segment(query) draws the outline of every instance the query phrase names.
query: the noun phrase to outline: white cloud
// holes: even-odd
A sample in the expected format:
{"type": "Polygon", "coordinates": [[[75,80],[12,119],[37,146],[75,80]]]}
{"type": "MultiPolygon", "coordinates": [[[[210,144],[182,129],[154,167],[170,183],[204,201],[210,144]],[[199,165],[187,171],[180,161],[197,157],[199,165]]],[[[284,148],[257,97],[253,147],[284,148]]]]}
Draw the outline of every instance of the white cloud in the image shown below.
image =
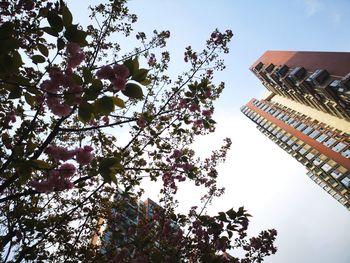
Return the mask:
{"type": "Polygon", "coordinates": [[[315,14],[321,10],[322,4],[320,0],[304,0],[304,3],[306,7],[307,15],[310,16],[314,15],[315,14]]]}

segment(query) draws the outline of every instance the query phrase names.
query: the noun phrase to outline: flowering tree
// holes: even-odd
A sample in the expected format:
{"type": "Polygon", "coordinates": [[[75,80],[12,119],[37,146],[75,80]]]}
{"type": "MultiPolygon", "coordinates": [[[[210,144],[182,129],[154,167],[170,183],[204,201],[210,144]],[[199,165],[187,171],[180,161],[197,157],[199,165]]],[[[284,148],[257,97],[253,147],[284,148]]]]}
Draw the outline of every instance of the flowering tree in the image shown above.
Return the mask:
{"type": "Polygon", "coordinates": [[[191,145],[196,135],[204,135],[214,131],[213,104],[224,88],[224,83],[213,84],[213,73],[224,68],[220,54],[229,52],[227,45],[232,37],[230,29],[224,32],[214,30],[202,51],[198,52],[187,46],[184,56],[188,71],[172,81],[166,73],[171,56],[165,49],[170,31],[155,31],[151,37],[142,32],[134,33],[131,26],[137,19],[125,6],[126,0],[111,0],[90,8],[91,25],[83,28],[75,19],[64,1],[30,0],[0,2],[0,129],[1,133],[0,164],[0,245],[2,262],[176,262],[261,262],[263,257],[275,253],[274,243],[276,230],[263,231],[258,237],[247,239],[248,215],[243,208],[219,213],[216,217],[203,214],[207,203],[224,192],[216,184],[217,173],[216,166],[225,159],[230,143],[229,138],[224,141],[222,148],[203,161],[197,158],[191,145]],[[130,242],[118,250],[103,251],[90,241],[98,229],[100,217],[111,223],[114,215],[110,212],[118,206],[112,198],[117,188],[122,189],[123,196],[130,197],[134,194],[142,195],[142,184],[145,177],[163,182],[161,203],[164,209],[161,215],[138,226],[130,242]],[[181,181],[193,182],[195,186],[207,189],[202,209],[192,208],[188,215],[176,214],[174,196],[181,181]],[[131,52],[123,54],[115,36],[135,36],[140,45],[131,52]],[[242,259],[223,257],[222,251],[239,248],[246,252],[242,259]],[[129,140],[119,140],[119,134],[129,132],[129,140]],[[170,231],[170,224],[176,224],[176,230],[170,231]]]}

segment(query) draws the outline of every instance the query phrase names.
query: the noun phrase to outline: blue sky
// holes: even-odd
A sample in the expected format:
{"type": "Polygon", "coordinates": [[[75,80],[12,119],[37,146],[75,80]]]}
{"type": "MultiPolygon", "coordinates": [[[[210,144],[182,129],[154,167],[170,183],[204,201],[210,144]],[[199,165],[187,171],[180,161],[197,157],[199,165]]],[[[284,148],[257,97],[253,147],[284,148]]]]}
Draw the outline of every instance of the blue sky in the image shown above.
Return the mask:
{"type": "MultiPolygon", "coordinates": [[[[225,164],[220,167],[220,181],[227,189],[224,197],[214,202],[209,212],[214,212],[244,205],[254,217],[251,221],[251,233],[254,234],[263,229],[275,227],[279,233],[277,244],[279,250],[276,255],[266,259],[266,263],[292,263],[296,262],[323,263],[333,262],[342,263],[350,263],[350,251],[348,247],[350,240],[350,213],[307,177],[305,169],[296,161],[258,131],[250,121],[240,113],[239,108],[253,97],[259,97],[265,92],[264,88],[248,69],[251,64],[267,50],[292,50],[349,51],[350,43],[350,36],[348,32],[350,25],[349,11],[350,1],[342,0],[292,0],[288,1],[272,0],[214,0],[131,0],[129,4],[130,9],[138,15],[139,21],[135,28],[139,31],[152,32],[153,29],[170,29],[171,37],[168,47],[172,56],[170,70],[172,74],[183,71],[183,48],[189,45],[199,48],[214,29],[232,29],[234,35],[230,54],[225,58],[227,69],[216,77],[218,81],[225,81],[226,89],[217,105],[215,115],[218,122],[217,131],[215,135],[198,139],[196,143],[197,150],[203,155],[216,148],[223,138],[229,136],[233,141],[232,149],[225,164]]],[[[198,196],[184,186],[178,197],[184,206],[198,202],[198,196]]],[[[82,8],[75,1],[73,8],[79,12],[82,8]]],[[[157,196],[149,190],[148,195],[156,200],[157,196]]]]}

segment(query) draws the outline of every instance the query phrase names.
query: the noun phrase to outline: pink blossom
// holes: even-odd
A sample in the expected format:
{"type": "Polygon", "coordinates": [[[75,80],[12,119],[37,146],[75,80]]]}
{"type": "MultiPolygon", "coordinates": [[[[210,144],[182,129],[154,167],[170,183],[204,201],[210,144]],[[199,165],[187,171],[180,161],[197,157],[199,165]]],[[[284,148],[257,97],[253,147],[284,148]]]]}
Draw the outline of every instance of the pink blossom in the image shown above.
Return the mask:
{"type": "Polygon", "coordinates": [[[78,44],[71,42],[69,43],[68,43],[66,47],[66,51],[68,54],[67,66],[71,69],[75,68],[81,64],[85,59],[85,55],[78,44]]]}
{"type": "Polygon", "coordinates": [[[109,117],[108,116],[104,116],[102,119],[102,120],[106,126],[107,125],[109,124],[109,117]]]}
{"type": "Polygon", "coordinates": [[[73,158],[74,154],[74,152],[67,149],[63,147],[48,146],[45,150],[45,153],[52,156],[52,158],[56,161],[57,161],[61,160],[66,161],[73,158]]]}
{"type": "Polygon", "coordinates": [[[184,99],[180,99],[179,106],[178,104],[179,108],[185,108],[187,105],[187,101],[184,99]]]}
{"type": "Polygon", "coordinates": [[[125,78],[119,77],[117,77],[111,81],[113,85],[115,90],[119,91],[121,90],[125,90],[126,85],[127,81],[125,78]]]}
{"type": "Polygon", "coordinates": [[[72,42],[68,42],[70,43],[67,43],[66,48],[67,53],[72,54],[79,53],[81,51],[80,46],[76,43],[72,42]]]}
{"type": "Polygon", "coordinates": [[[145,128],[146,124],[144,117],[141,115],[137,121],[136,120],[136,124],[142,129],[145,128]]]}
{"type": "Polygon", "coordinates": [[[83,53],[77,53],[72,56],[68,58],[68,68],[75,68],[81,64],[85,59],[85,54],[83,53]]]}
{"type": "Polygon", "coordinates": [[[149,58],[148,60],[148,64],[149,66],[153,66],[157,63],[156,62],[155,54],[151,53],[149,58]]]}
{"type": "Polygon", "coordinates": [[[192,112],[199,111],[200,108],[198,104],[194,103],[192,103],[189,108],[190,111],[192,112]]]}
{"type": "Polygon", "coordinates": [[[75,150],[76,156],[76,160],[79,164],[84,165],[90,164],[90,163],[93,159],[94,158],[92,153],[93,149],[91,146],[84,146],[84,148],[79,148],[75,150]]]}
{"type": "Polygon", "coordinates": [[[175,159],[180,157],[184,154],[183,153],[181,150],[176,149],[172,152],[174,153],[169,157],[174,158],[175,158],[175,159]]]}
{"type": "Polygon", "coordinates": [[[125,65],[121,64],[115,64],[113,67],[113,69],[115,73],[118,77],[126,79],[129,75],[129,70],[125,65]]]}
{"type": "Polygon", "coordinates": [[[96,72],[96,74],[97,78],[102,79],[106,79],[110,80],[115,78],[115,72],[112,68],[111,66],[107,65],[103,66],[96,72]]]}
{"type": "Polygon", "coordinates": [[[67,163],[65,163],[61,165],[59,169],[60,175],[65,178],[68,178],[73,176],[76,170],[76,168],[73,164],[67,163]]]}
{"type": "Polygon", "coordinates": [[[72,109],[71,108],[69,105],[61,104],[57,104],[50,108],[50,109],[54,114],[60,117],[62,117],[66,116],[70,114],[72,109]]]}
{"type": "Polygon", "coordinates": [[[210,118],[212,114],[212,111],[210,110],[203,110],[202,113],[202,115],[208,118],[210,118]]]}
{"type": "Polygon", "coordinates": [[[9,127],[9,128],[12,126],[9,126],[10,121],[11,123],[15,123],[16,121],[16,116],[15,111],[10,111],[12,112],[7,113],[5,117],[4,118],[4,125],[5,127],[9,127]]]}
{"type": "Polygon", "coordinates": [[[56,94],[58,92],[59,88],[59,86],[57,84],[50,80],[46,80],[42,82],[40,86],[42,90],[47,91],[45,92],[56,94]]]}

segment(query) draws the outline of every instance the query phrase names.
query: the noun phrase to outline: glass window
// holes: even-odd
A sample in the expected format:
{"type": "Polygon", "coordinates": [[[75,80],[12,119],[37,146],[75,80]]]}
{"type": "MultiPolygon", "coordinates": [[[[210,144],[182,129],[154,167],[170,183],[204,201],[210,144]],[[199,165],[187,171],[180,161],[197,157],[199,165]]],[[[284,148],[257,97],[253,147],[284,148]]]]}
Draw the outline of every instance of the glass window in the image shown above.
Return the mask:
{"type": "Polygon", "coordinates": [[[332,169],[332,165],[331,167],[328,163],[326,163],[320,168],[323,170],[326,172],[327,172],[332,169]]]}
{"type": "Polygon", "coordinates": [[[308,128],[307,126],[303,132],[305,134],[309,134],[312,130],[313,132],[313,128],[308,126],[308,128]]]}
{"type": "Polygon", "coordinates": [[[286,141],[289,137],[290,136],[286,135],[284,136],[283,136],[281,140],[284,141],[286,141]]]}
{"type": "Polygon", "coordinates": [[[330,138],[322,144],[326,145],[328,147],[332,145],[336,142],[336,139],[335,139],[332,137],[330,138]]]}
{"type": "Polygon", "coordinates": [[[317,166],[322,163],[322,160],[320,158],[316,157],[313,161],[313,164],[317,166]]]}
{"type": "Polygon", "coordinates": [[[282,113],[280,113],[276,118],[280,119],[284,117],[285,115],[282,113]]]}
{"type": "Polygon", "coordinates": [[[350,148],[347,149],[340,154],[347,158],[349,158],[350,156],[350,148]]]}
{"type": "Polygon", "coordinates": [[[284,132],[282,131],[281,131],[277,133],[276,137],[279,138],[283,136],[284,132]]]}
{"type": "Polygon", "coordinates": [[[337,169],[336,169],[331,172],[331,176],[336,179],[340,178],[343,174],[342,172],[337,169]]]}
{"type": "Polygon", "coordinates": [[[273,135],[276,135],[277,133],[280,129],[281,128],[276,127],[272,132],[273,135]]]}
{"type": "Polygon", "coordinates": [[[287,121],[290,117],[287,115],[285,115],[282,119],[283,121],[287,121]]]}
{"type": "Polygon", "coordinates": [[[278,109],[276,112],[271,115],[274,116],[274,117],[278,115],[280,112],[278,109]]]}
{"type": "Polygon", "coordinates": [[[295,119],[294,118],[290,118],[286,123],[290,125],[293,123],[294,123],[295,119]]]}
{"type": "Polygon", "coordinates": [[[295,128],[300,131],[304,129],[306,126],[304,123],[302,123],[297,127],[295,128]]]}
{"type": "Polygon", "coordinates": [[[293,144],[294,142],[294,140],[290,139],[287,141],[287,145],[289,145],[289,146],[293,144]]]}
{"type": "Polygon", "coordinates": [[[340,181],[348,188],[350,188],[350,178],[349,177],[345,177],[340,181]]]}
{"type": "MultiPolygon", "coordinates": [[[[299,151],[300,154],[304,155],[307,151],[307,150],[303,148],[302,147],[299,151]]],[[[314,156],[313,154],[311,158],[307,158],[310,159],[314,156]]]]}
{"type": "Polygon", "coordinates": [[[320,131],[316,130],[315,130],[308,136],[312,138],[313,138],[317,137],[320,133],[320,131]]]}
{"type": "Polygon", "coordinates": [[[268,106],[269,105],[265,105],[261,108],[264,112],[265,110],[268,106]]]}
{"type": "Polygon", "coordinates": [[[339,152],[345,148],[346,146],[347,145],[341,142],[337,144],[332,148],[332,149],[337,152],[339,152]]]}
{"type": "Polygon", "coordinates": [[[324,140],[328,138],[328,136],[324,134],[321,134],[316,140],[319,142],[323,142],[324,140]]]}
{"type": "Polygon", "coordinates": [[[306,155],[306,157],[309,161],[310,160],[317,154],[313,151],[312,151],[310,152],[306,155]]]}
{"type": "Polygon", "coordinates": [[[291,126],[295,127],[299,125],[300,124],[302,123],[298,121],[296,119],[294,122],[290,123],[291,126]]]}

